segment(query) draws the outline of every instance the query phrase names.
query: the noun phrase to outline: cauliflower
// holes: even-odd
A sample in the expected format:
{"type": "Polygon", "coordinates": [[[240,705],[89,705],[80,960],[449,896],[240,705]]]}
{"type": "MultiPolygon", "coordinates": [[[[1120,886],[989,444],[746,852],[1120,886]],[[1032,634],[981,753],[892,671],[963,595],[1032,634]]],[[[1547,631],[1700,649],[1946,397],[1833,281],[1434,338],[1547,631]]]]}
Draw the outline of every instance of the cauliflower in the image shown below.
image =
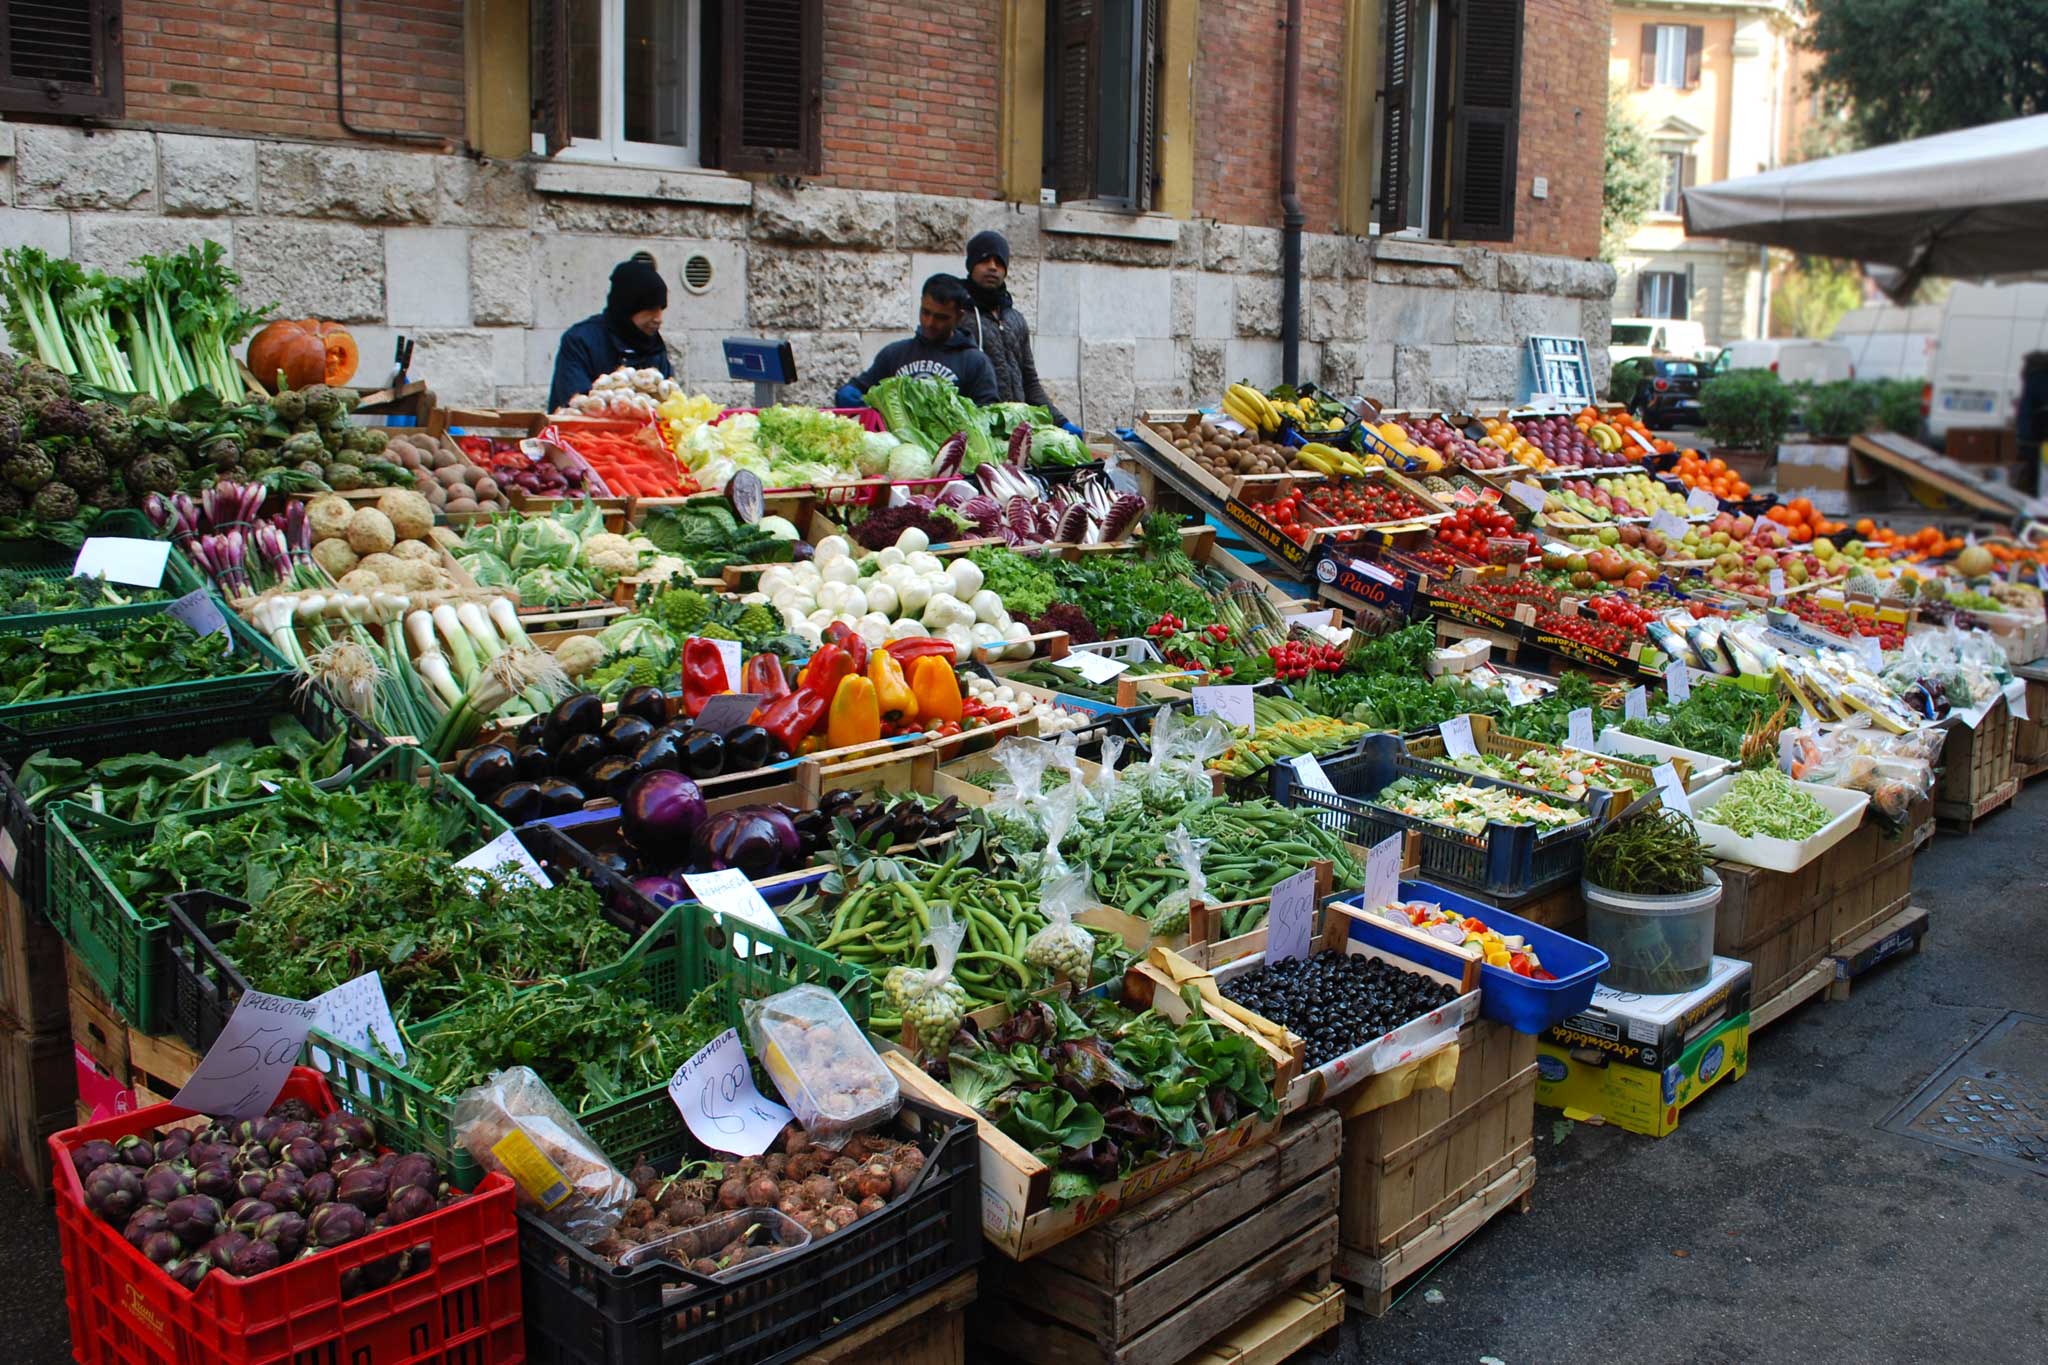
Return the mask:
{"type": "Polygon", "coordinates": [[[576,635],[563,640],[554,651],[555,660],[570,678],[579,678],[603,664],[606,651],[594,636],[576,635]]]}
{"type": "Polygon", "coordinates": [[[591,537],[583,543],[580,555],[581,564],[590,571],[615,577],[623,577],[636,573],[640,567],[641,545],[621,534],[610,532],[602,532],[591,537]]]}

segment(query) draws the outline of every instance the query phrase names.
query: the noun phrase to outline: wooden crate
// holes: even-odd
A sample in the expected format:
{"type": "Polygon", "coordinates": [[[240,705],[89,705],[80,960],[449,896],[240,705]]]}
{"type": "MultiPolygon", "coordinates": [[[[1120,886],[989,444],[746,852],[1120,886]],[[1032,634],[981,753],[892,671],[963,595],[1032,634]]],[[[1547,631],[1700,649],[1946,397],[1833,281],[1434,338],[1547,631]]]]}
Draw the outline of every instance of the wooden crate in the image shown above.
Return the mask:
{"type": "MultiPolygon", "coordinates": [[[[132,1081],[129,1054],[129,1027],[100,990],[77,954],[67,951],[69,1034],[80,1068],[88,1065],[119,1087],[128,1087],[132,1081]]],[[[94,1118],[81,1096],[80,1123],[94,1118]]]]}
{"type": "Polygon", "coordinates": [[[1942,754],[1942,769],[1934,794],[1936,817],[1967,834],[1977,821],[2009,802],[2018,789],[2014,773],[2015,734],[2010,708],[2002,697],[1992,703],[1981,724],[1973,730],[1959,720],[1946,721],[1949,736],[1942,754]]]}
{"type": "Polygon", "coordinates": [[[77,1090],[69,1034],[62,1028],[37,1034],[0,1023],[0,1162],[29,1188],[46,1197],[50,1192],[48,1136],[74,1125],[77,1090]]]}
{"type": "Polygon", "coordinates": [[[2013,754],[2016,777],[2025,780],[2048,770],[2048,673],[2023,666],[2015,672],[2025,679],[2027,720],[2015,720],[2013,754]]]}
{"type": "Polygon", "coordinates": [[[12,1018],[21,1027],[33,1033],[56,1031],[64,1028],[67,1008],[63,940],[39,913],[27,905],[11,879],[0,877],[0,1014],[12,1018]]]}
{"type": "Polygon", "coordinates": [[[913,1299],[863,1327],[797,1359],[796,1365],[964,1365],[966,1343],[966,1314],[977,1295],[977,1274],[970,1271],[913,1299]]]}
{"type": "Polygon", "coordinates": [[[998,1276],[989,1277],[969,1331],[978,1346],[1035,1362],[1112,1362],[1116,1365],[1174,1365],[1302,1286],[1326,1287],[1337,1244],[1340,1121],[1334,1111],[1320,1108],[1285,1126],[1263,1147],[1245,1153],[998,1276]]]}
{"type": "MultiPolygon", "coordinates": [[[[1514,1171],[1532,1152],[1537,1039],[1482,1018],[1461,1028],[1455,1079],[1449,1090],[1421,1085],[1403,1098],[1352,1114],[1345,1121],[1339,1277],[1368,1288],[1391,1288],[1383,1273],[1361,1273],[1424,1236],[1468,1201],[1514,1171]]],[[[1356,1109],[1381,1097],[1370,1086],[1343,1108],[1356,1109]]]]}
{"type": "Polygon", "coordinates": [[[170,1035],[150,1035],[131,1029],[128,1038],[130,1078],[138,1107],[167,1102],[185,1085],[198,1065],[201,1056],[180,1038],[170,1035]]]}
{"type": "MultiPolygon", "coordinates": [[[[1830,941],[1849,925],[1836,918],[1837,908],[1852,922],[1867,917],[1867,884],[1905,864],[1932,833],[1932,804],[1923,799],[1910,806],[1901,832],[1895,833],[1869,814],[1860,827],[1798,873],[1780,873],[1731,862],[1716,862],[1715,869],[1723,881],[1723,896],[1717,909],[1715,951],[1721,955],[1749,960],[1748,951],[1780,934],[1793,923],[1824,909],[1829,911],[1823,935],[1830,941]]],[[[1759,999],[1768,994],[1763,971],[1756,974],[1755,993],[1759,999]]]]}

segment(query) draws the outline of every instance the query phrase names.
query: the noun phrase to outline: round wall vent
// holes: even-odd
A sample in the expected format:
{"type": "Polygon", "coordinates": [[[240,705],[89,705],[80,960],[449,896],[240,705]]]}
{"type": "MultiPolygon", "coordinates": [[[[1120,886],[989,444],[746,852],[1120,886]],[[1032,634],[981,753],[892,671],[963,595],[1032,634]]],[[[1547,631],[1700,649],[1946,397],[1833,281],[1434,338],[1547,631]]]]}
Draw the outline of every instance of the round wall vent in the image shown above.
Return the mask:
{"type": "Polygon", "coordinates": [[[713,267],[709,258],[702,254],[692,254],[685,261],[682,268],[682,280],[686,289],[693,293],[701,294],[709,288],[713,278],[713,267]]]}

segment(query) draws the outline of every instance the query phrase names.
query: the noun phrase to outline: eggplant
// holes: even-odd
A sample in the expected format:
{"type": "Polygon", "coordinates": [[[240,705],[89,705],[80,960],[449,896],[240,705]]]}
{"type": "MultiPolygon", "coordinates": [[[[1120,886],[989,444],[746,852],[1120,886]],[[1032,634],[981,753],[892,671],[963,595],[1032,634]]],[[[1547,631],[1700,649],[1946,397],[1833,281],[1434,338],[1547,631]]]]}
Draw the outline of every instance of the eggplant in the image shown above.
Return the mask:
{"type": "Polygon", "coordinates": [[[829,820],[844,810],[858,803],[858,793],[847,789],[838,789],[825,794],[818,803],[818,810],[829,820]]]}
{"type": "Polygon", "coordinates": [[[612,754],[601,759],[584,774],[584,784],[591,791],[599,792],[615,801],[621,801],[641,771],[631,758],[612,754]]]}
{"type": "Polygon", "coordinates": [[[518,779],[536,782],[553,775],[555,761],[552,752],[541,743],[521,745],[514,753],[518,779]]]}
{"type": "Polygon", "coordinates": [[[668,722],[669,714],[666,694],[658,687],[645,685],[628,688],[622,695],[617,705],[617,713],[621,716],[636,716],[647,720],[651,726],[658,727],[668,722]]]}
{"type": "Polygon", "coordinates": [[[636,765],[642,772],[665,771],[682,772],[681,740],[670,729],[664,728],[654,732],[632,756],[636,765]]]}
{"type": "Polygon", "coordinates": [[[557,778],[536,784],[542,817],[561,815],[580,810],[588,799],[583,788],[573,782],[557,778]]]}
{"type": "Polygon", "coordinates": [[[489,743],[474,748],[457,765],[456,775],[461,784],[479,797],[485,799],[520,777],[514,752],[503,744],[489,743]]]}
{"type": "Polygon", "coordinates": [[[642,774],[621,804],[621,830],[628,844],[643,858],[667,860],[678,855],[695,841],[706,818],[706,806],[701,792],[693,781],[678,772],[664,769],[642,774]]]}
{"type": "Polygon", "coordinates": [[[789,750],[778,745],[772,745],[765,761],[767,765],[774,765],[788,762],[793,756],[789,750]]]}
{"type": "Polygon", "coordinates": [[[607,754],[630,757],[652,734],[656,727],[639,715],[623,714],[616,716],[600,734],[607,754]]]}
{"type": "Polygon", "coordinates": [[[929,836],[931,832],[928,818],[922,807],[916,801],[902,801],[891,812],[896,841],[900,843],[915,843],[929,836]]]}
{"type": "Polygon", "coordinates": [[[730,867],[742,870],[750,879],[771,875],[788,867],[800,854],[802,844],[788,816],[770,806],[745,806],[711,815],[698,832],[697,847],[704,862],[712,871],[730,867]]]}
{"type": "Polygon", "coordinates": [[[515,782],[508,786],[498,788],[497,794],[491,797],[489,805],[509,825],[529,824],[541,818],[540,785],[532,782],[515,782]]]}
{"type": "Polygon", "coordinates": [[[964,812],[957,798],[950,796],[923,813],[927,828],[926,838],[950,832],[956,828],[964,812]]]}
{"type": "Polygon", "coordinates": [[[570,737],[555,747],[554,776],[580,781],[590,768],[608,754],[603,741],[597,733],[580,733],[570,737]]]}
{"type": "Polygon", "coordinates": [[[792,822],[798,833],[799,838],[807,849],[814,849],[822,844],[830,835],[830,820],[821,809],[800,813],[792,818],[792,822]]]}
{"type": "Polygon", "coordinates": [[[756,725],[743,725],[725,734],[724,743],[727,766],[734,771],[745,771],[762,767],[765,763],[773,741],[766,730],[756,725]]]}
{"type": "Polygon", "coordinates": [[[694,731],[681,747],[682,771],[690,777],[700,780],[720,776],[726,769],[726,746],[723,736],[705,731],[694,731]]]}
{"type": "Polygon", "coordinates": [[[543,743],[546,720],[545,716],[534,716],[525,722],[516,733],[516,744],[521,747],[543,743]]]}
{"type": "Polygon", "coordinates": [[[629,879],[637,873],[636,863],[617,850],[606,850],[592,855],[600,867],[616,876],[629,879]]]}
{"type": "Polygon", "coordinates": [[[543,732],[543,741],[551,750],[561,751],[572,736],[588,735],[594,738],[604,723],[603,701],[595,693],[580,693],[561,700],[547,716],[543,732]]]}
{"type": "Polygon", "coordinates": [[[834,818],[844,818],[857,830],[867,825],[881,807],[877,805],[861,805],[857,804],[842,808],[834,818]]]}

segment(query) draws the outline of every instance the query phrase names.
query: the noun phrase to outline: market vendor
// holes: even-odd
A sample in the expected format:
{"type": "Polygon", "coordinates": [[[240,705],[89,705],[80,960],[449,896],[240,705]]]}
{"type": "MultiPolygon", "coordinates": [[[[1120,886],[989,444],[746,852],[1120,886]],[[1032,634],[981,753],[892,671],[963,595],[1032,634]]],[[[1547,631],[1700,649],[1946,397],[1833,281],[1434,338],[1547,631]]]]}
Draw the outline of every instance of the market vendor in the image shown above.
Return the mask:
{"type": "Polygon", "coordinates": [[[881,380],[898,375],[947,377],[953,381],[962,395],[980,405],[998,402],[998,379],[989,359],[961,329],[962,320],[973,304],[961,279],[941,272],[928,278],[922,286],[918,330],[911,338],[884,345],[869,368],[840,388],[835,400],[840,407],[863,406],[866,391],[881,380]]]}
{"type": "Polygon", "coordinates": [[[548,402],[550,412],[564,408],[570,400],[589,391],[596,378],[625,366],[637,369],[651,368],[672,379],[674,371],[660,330],[668,300],[667,287],[650,253],[639,252],[613,269],[605,310],[576,324],[563,334],[558,350],[548,402]]]}
{"type": "Polygon", "coordinates": [[[1055,422],[1077,436],[1084,433],[1066,418],[1050,400],[1036,369],[1028,322],[1015,305],[1006,286],[1010,255],[1009,243],[1001,233],[989,229],[973,235],[966,246],[967,287],[971,305],[960,329],[987,355],[995,372],[1001,402],[1025,403],[1046,408],[1055,422]]]}

